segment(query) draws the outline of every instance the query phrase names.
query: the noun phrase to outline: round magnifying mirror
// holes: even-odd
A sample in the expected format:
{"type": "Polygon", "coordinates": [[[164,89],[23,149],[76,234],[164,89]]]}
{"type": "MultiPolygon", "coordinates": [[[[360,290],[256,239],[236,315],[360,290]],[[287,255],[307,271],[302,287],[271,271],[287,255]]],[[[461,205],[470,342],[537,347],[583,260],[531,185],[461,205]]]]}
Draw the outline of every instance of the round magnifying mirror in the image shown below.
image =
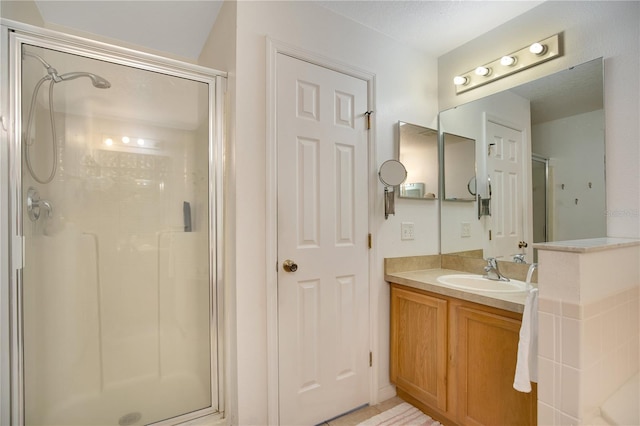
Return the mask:
{"type": "Polygon", "coordinates": [[[379,178],[382,183],[387,186],[396,186],[401,184],[406,180],[407,174],[406,169],[402,163],[396,160],[386,160],[381,166],[379,170],[379,178]]]}

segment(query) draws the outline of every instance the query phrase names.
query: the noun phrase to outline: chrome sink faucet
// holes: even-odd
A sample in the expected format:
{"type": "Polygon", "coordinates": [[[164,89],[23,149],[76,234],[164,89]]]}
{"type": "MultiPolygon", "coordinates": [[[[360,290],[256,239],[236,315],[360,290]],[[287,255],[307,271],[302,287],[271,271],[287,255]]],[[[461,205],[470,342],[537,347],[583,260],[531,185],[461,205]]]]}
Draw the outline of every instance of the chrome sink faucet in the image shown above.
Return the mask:
{"type": "Polygon", "coordinates": [[[509,279],[501,274],[498,268],[497,260],[494,258],[487,258],[487,266],[484,267],[486,274],[484,277],[490,280],[501,281],[510,281],[509,279]]]}

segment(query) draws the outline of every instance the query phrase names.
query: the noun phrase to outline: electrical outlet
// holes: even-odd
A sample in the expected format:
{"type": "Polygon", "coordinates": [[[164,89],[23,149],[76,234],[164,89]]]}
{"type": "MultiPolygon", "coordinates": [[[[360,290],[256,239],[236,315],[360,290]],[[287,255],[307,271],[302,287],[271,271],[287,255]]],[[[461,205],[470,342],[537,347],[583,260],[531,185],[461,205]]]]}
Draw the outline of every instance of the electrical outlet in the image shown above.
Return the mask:
{"type": "Polygon", "coordinates": [[[402,222],[401,225],[401,240],[413,240],[415,239],[414,228],[414,223],[410,222],[402,222]]]}
{"type": "Polygon", "coordinates": [[[462,222],[461,225],[461,237],[466,238],[471,237],[470,223],[468,222],[462,222]]]}

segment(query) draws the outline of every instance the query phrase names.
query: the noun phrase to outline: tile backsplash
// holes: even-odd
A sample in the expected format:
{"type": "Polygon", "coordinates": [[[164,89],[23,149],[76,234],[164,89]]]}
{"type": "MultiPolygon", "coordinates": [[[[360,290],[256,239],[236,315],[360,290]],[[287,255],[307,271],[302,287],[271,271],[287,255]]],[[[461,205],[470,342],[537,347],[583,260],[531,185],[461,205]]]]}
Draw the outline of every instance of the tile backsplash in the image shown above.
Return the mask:
{"type": "MultiPolygon", "coordinates": [[[[472,256],[450,255],[445,254],[443,255],[434,255],[414,256],[391,258],[385,258],[384,269],[385,273],[390,273],[406,271],[432,269],[441,268],[476,274],[484,274],[484,268],[488,262],[480,257],[472,256]]],[[[499,262],[498,263],[501,272],[507,277],[524,281],[526,278],[530,264],[518,264],[511,262],[499,262]]],[[[537,283],[537,269],[532,278],[532,282],[537,283]]]]}

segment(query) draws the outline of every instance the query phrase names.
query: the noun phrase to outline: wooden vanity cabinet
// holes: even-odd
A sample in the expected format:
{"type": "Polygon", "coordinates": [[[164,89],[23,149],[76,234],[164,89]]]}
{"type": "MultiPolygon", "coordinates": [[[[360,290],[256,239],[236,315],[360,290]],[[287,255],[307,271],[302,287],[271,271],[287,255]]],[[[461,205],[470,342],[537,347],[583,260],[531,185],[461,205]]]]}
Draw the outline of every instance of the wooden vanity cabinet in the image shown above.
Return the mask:
{"type": "Polygon", "coordinates": [[[393,287],[391,302],[392,321],[391,338],[391,361],[390,371],[391,381],[423,403],[442,411],[447,409],[446,381],[447,377],[447,301],[421,293],[393,287]]]}
{"type": "Polygon", "coordinates": [[[396,284],[391,284],[391,381],[396,384],[398,395],[422,409],[432,417],[448,425],[536,425],[537,394],[535,383],[531,393],[521,393],[512,388],[515,371],[521,319],[520,314],[414,289],[396,284]]]}

